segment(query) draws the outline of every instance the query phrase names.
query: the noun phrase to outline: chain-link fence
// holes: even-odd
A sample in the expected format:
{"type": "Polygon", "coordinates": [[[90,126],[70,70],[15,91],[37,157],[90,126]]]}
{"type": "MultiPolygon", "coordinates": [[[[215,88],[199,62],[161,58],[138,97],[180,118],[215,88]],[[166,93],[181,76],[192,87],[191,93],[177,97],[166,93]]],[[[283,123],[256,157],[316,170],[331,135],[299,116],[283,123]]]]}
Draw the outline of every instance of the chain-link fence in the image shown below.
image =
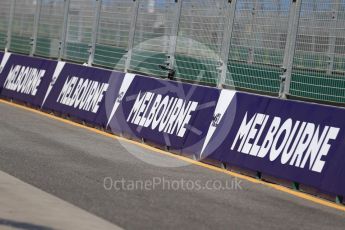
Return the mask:
{"type": "Polygon", "coordinates": [[[20,53],[60,59],[124,71],[134,72],[163,77],[175,73],[175,79],[198,82],[202,84],[233,87],[240,90],[248,90],[273,95],[290,96],[328,102],[345,104],[345,0],[171,0],[1,0],[0,5],[0,48],[20,53]]]}
{"type": "Polygon", "coordinates": [[[59,58],[59,45],[62,38],[62,27],[64,20],[64,0],[57,0],[53,1],[49,0],[42,0],[42,4],[40,7],[36,43],[33,53],[38,56],[48,57],[53,58],[59,58]]]}
{"type": "Polygon", "coordinates": [[[69,9],[67,23],[67,30],[65,42],[65,48],[63,51],[63,59],[79,62],[87,62],[89,57],[89,53],[90,45],[92,40],[93,28],[93,23],[95,15],[96,1],[94,0],[70,0],[70,4],[69,9]]]}
{"type": "Polygon", "coordinates": [[[135,26],[135,31],[133,41],[133,45],[129,70],[133,71],[146,73],[158,76],[165,75],[164,71],[159,68],[159,66],[167,62],[172,35],[174,37],[173,30],[177,25],[175,22],[177,10],[177,5],[175,1],[167,0],[154,1],[150,0],[141,0],[139,3],[137,16],[135,26]]]}
{"type": "Polygon", "coordinates": [[[228,64],[229,71],[226,83],[231,84],[231,79],[235,87],[273,93],[277,94],[279,90],[280,80],[280,76],[282,72],[283,61],[289,22],[289,10],[290,6],[289,1],[281,0],[238,0],[233,29],[228,64]]]}
{"type": "Polygon", "coordinates": [[[302,3],[298,31],[296,50],[293,63],[292,81],[290,90],[291,94],[296,96],[332,102],[345,103],[345,10],[345,0],[325,0],[321,1],[313,0],[303,0],[302,3]]]}
{"type": "Polygon", "coordinates": [[[9,44],[9,51],[16,52],[25,54],[29,54],[31,50],[32,42],[32,38],[33,34],[35,17],[37,6],[37,0],[20,0],[22,1],[16,0],[18,1],[13,1],[14,9],[12,15],[12,25],[8,25],[11,27],[11,32],[9,44]]]}
{"type": "Polygon", "coordinates": [[[177,70],[177,77],[183,79],[192,81],[196,79],[200,82],[211,84],[216,84],[219,76],[220,60],[225,25],[227,4],[224,0],[206,0],[202,1],[184,0],[182,3],[181,16],[179,22],[179,26],[177,42],[177,48],[175,53],[177,70]]]}
{"type": "Polygon", "coordinates": [[[132,1],[124,0],[119,0],[117,1],[108,1],[103,3],[100,9],[100,14],[98,26],[97,31],[97,38],[96,42],[94,60],[94,64],[108,68],[115,68],[119,70],[125,70],[125,61],[123,57],[125,56],[128,50],[129,40],[129,34],[131,26],[132,17],[134,10],[134,5],[132,1]]]}
{"type": "Polygon", "coordinates": [[[11,0],[4,0],[1,2],[0,13],[1,17],[0,24],[0,49],[5,49],[7,40],[7,38],[9,27],[10,22],[9,22],[11,11],[11,0]]]}

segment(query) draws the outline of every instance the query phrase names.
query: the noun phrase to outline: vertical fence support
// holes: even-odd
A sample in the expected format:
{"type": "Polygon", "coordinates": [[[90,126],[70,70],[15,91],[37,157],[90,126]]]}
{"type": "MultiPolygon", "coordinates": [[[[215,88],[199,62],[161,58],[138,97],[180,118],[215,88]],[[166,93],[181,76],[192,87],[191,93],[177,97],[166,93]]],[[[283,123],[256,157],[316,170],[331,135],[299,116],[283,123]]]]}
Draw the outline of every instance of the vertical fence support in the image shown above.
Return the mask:
{"type": "Polygon", "coordinates": [[[68,22],[68,18],[70,5],[70,0],[65,0],[64,3],[64,18],[62,31],[60,43],[59,50],[58,60],[59,59],[60,61],[63,57],[67,35],[68,22]]]}
{"type": "Polygon", "coordinates": [[[259,1],[261,0],[254,0],[254,5],[252,10],[251,23],[250,29],[249,44],[250,44],[249,49],[247,63],[249,64],[253,64],[254,60],[255,48],[255,34],[254,27],[256,23],[256,20],[260,4],[259,1]]]}
{"type": "Polygon", "coordinates": [[[12,33],[12,29],[13,25],[14,17],[15,8],[16,0],[12,0],[10,10],[9,20],[8,25],[7,36],[6,43],[5,52],[8,52],[10,48],[11,44],[12,33]]]}
{"type": "Polygon", "coordinates": [[[222,88],[225,83],[227,74],[228,62],[231,44],[232,35],[234,24],[235,18],[235,14],[237,2],[237,0],[225,0],[227,5],[226,8],[226,12],[227,12],[226,16],[226,20],[224,33],[223,37],[221,55],[220,79],[218,79],[218,84],[217,84],[219,88],[222,88]]]}
{"type": "Polygon", "coordinates": [[[283,74],[281,77],[281,85],[279,95],[281,98],[285,98],[289,95],[291,82],[293,63],[293,62],[295,51],[297,37],[298,29],[300,18],[302,0],[292,0],[292,1],[289,14],[289,22],[287,38],[284,55],[283,66],[283,74]]]}
{"type": "Polygon", "coordinates": [[[177,44],[178,34],[180,21],[181,17],[182,5],[182,0],[175,0],[176,6],[176,12],[174,21],[172,31],[170,38],[169,51],[168,50],[167,64],[169,68],[173,69],[175,66],[175,56],[177,44]]]}
{"type": "Polygon", "coordinates": [[[36,8],[35,12],[34,23],[33,34],[31,40],[31,47],[30,56],[33,56],[35,54],[37,45],[37,40],[38,32],[39,22],[41,10],[42,4],[42,0],[37,0],[36,3],[36,8]]]}
{"type": "Polygon", "coordinates": [[[92,31],[92,38],[90,46],[89,54],[88,65],[90,66],[93,64],[94,60],[96,45],[98,33],[99,24],[100,20],[100,13],[102,4],[102,0],[96,0],[96,10],[94,18],[93,26],[92,31]]]}
{"type": "Polygon", "coordinates": [[[316,36],[317,36],[315,28],[316,28],[317,24],[317,20],[316,16],[317,12],[317,0],[313,0],[313,7],[312,5],[313,11],[313,17],[312,22],[310,26],[311,27],[307,29],[312,31],[310,32],[309,32],[312,36],[312,51],[315,52],[316,52],[316,36]]]}
{"type": "Polygon", "coordinates": [[[340,0],[334,0],[333,2],[332,17],[332,21],[330,30],[329,43],[327,57],[328,55],[328,61],[327,74],[332,74],[334,67],[335,51],[337,32],[337,28],[338,14],[340,7],[341,3],[340,0]]]}
{"type": "Polygon", "coordinates": [[[129,33],[128,50],[126,59],[125,64],[125,72],[129,72],[128,71],[130,67],[133,49],[134,43],[134,39],[136,27],[139,10],[139,0],[133,0],[133,4],[134,4],[133,8],[133,12],[131,21],[131,25],[129,33]]]}

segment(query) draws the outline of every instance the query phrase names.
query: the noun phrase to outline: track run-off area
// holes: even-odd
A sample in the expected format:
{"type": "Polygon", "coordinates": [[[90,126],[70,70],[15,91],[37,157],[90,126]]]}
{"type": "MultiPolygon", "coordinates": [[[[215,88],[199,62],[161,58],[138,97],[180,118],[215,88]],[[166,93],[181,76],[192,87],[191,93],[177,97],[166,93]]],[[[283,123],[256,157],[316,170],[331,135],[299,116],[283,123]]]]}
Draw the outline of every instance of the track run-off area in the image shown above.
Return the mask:
{"type": "Polygon", "coordinates": [[[270,184],[251,178],[165,152],[154,148],[69,121],[12,103],[0,100],[0,229],[152,229],[294,229],[345,229],[345,207],[276,185],[270,184]],[[165,162],[166,165],[176,165],[176,161],[185,161],[186,166],[178,167],[158,167],[138,159],[149,158],[151,160],[165,162]]]}

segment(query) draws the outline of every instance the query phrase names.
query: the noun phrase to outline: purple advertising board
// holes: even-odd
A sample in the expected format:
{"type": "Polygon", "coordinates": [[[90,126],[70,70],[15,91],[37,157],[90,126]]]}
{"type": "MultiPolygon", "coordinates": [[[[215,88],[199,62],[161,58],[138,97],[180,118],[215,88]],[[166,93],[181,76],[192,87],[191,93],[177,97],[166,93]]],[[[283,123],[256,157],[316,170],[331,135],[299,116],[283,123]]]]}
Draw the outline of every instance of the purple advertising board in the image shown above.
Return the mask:
{"type": "Polygon", "coordinates": [[[334,195],[345,195],[345,184],[342,180],[345,176],[345,119],[345,110],[341,108],[274,98],[166,80],[66,63],[5,53],[0,53],[0,88],[2,96],[30,103],[48,110],[59,112],[89,123],[106,127],[116,134],[123,134],[144,139],[150,142],[202,158],[207,157],[240,167],[260,172],[265,174],[315,187],[322,192],[334,195]]]}
{"type": "Polygon", "coordinates": [[[77,65],[63,62],[59,62],[51,82],[44,97],[41,107],[50,110],[59,112],[89,123],[102,126],[106,123],[105,101],[107,90],[114,91],[114,87],[122,82],[124,74],[123,73],[77,65]]]}
{"type": "Polygon", "coordinates": [[[219,96],[219,90],[212,88],[202,87],[165,80],[127,74],[118,90],[118,95],[108,95],[110,104],[106,106],[108,109],[108,126],[116,133],[126,133],[132,136],[145,139],[160,145],[165,146],[191,154],[198,152],[202,145],[208,126],[208,121],[212,121],[214,112],[219,96]]]}
{"type": "MultiPolygon", "coordinates": [[[[4,59],[8,59],[3,57],[5,56],[3,55],[6,55],[2,52],[0,52],[0,83],[2,78],[3,77],[1,73],[2,73],[7,61],[4,59]]],[[[0,93],[1,91],[2,85],[0,85],[0,93]]]]}
{"type": "Polygon", "coordinates": [[[1,94],[2,85],[1,83],[5,77],[3,73],[7,62],[11,54],[7,53],[8,54],[1,52],[0,53],[0,92],[1,94]]]}
{"type": "MultiPolygon", "coordinates": [[[[3,52],[0,52],[0,61],[2,61],[3,60],[4,53],[3,52]]],[[[2,70],[0,69],[0,74],[2,70]]],[[[1,67],[1,64],[0,64],[0,67],[1,67]]],[[[1,63],[1,62],[0,63],[1,63]]]]}
{"type": "Polygon", "coordinates": [[[0,85],[1,95],[5,97],[28,103],[36,106],[40,106],[46,92],[52,76],[58,62],[54,61],[41,59],[7,53],[3,57],[1,62],[0,85]]]}
{"type": "MultiPolygon", "coordinates": [[[[220,129],[215,132],[208,146],[212,146],[217,139],[222,138],[225,134],[224,142],[211,152],[211,158],[248,169],[258,171],[269,175],[315,187],[324,192],[335,195],[345,195],[345,184],[342,179],[345,175],[345,134],[344,130],[345,124],[345,110],[333,107],[266,97],[241,93],[236,93],[238,103],[236,108],[229,108],[225,115],[225,120],[229,117],[235,117],[231,130],[226,134],[220,129]]],[[[218,125],[223,126],[222,122],[218,125]]]]}

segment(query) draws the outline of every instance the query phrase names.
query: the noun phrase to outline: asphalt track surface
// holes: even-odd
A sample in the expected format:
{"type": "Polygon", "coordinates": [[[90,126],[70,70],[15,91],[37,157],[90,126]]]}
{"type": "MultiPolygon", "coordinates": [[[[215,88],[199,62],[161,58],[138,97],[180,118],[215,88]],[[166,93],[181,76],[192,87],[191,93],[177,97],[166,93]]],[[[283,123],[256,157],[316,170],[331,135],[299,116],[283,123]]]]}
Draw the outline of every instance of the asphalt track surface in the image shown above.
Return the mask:
{"type": "Polygon", "coordinates": [[[255,184],[244,180],[240,182],[240,188],[234,188],[222,190],[210,189],[168,189],[161,186],[154,189],[108,190],[104,188],[104,179],[109,177],[113,180],[119,180],[123,178],[128,181],[147,181],[156,178],[164,178],[170,182],[175,180],[198,181],[203,185],[208,181],[220,181],[225,184],[236,179],[231,176],[194,165],[174,168],[153,166],[138,159],[132,154],[142,154],[165,161],[180,161],[128,143],[126,148],[117,140],[37,114],[5,104],[0,103],[0,170],[16,178],[118,226],[125,229],[253,229],[345,229],[345,212],[341,211],[305,200],[260,184],[255,184]]]}

